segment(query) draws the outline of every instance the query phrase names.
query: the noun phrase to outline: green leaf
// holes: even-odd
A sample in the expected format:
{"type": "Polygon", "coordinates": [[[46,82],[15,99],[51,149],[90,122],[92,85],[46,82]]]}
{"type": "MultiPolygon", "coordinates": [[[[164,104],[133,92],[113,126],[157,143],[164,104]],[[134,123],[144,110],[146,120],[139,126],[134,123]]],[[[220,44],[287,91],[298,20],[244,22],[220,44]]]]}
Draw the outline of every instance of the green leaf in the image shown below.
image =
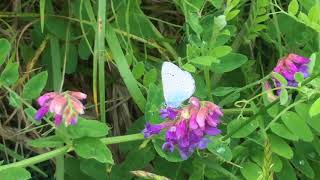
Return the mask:
{"type": "Polygon", "coordinates": [[[284,123],[288,128],[289,130],[299,137],[299,139],[301,139],[304,141],[311,142],[313,139],[313,135],[310,129],[307,125],[305,120],[303,120],[297,113],[290,111],[288,111],[282,115],[281,118],[284,123]]]}
{"type": "Polygon", "coordinates": [[[244,168],[240,168],[241,174],[248,180],[254,180],[259,179],[257,178],[261,175],[262,171],[260,167],[256,164],[251,162],[246,162],[241,166],[244,168]]]}
{"type": "Polygon", "coordinates": [[[210,54],[211,55],[217,58],[222,57],[228,54],[232,51],[232,48],[229,46],[217,46],[219,47],[215,47],[210,54]]]}
{"type": "Polygon", "coordinates": [[[278,179],[281,180],[297,180],[294,169],[292,167],[288,160],[283,160],[283,167],[281,172],[276,174],[278,179]]]}
{"type": "Polygon", "coordinates": [[[228,12],[226,16],[226,20],[229,21],[233,19],[234,18],[239,14],[240,10],[236,9],[238,10],[235,10],[228,12]]]}
{"type": "Polygon", "coordinates": [[[7,180],[26,180],[31,179],[31,175],[30,172],[28,172],[25,168],[17,167],[14,167],[10,168],[0,171],[0,179],[7,180]]]}
{"type": "Polygon", "coordinates": [[[7,97],[9,101],[9,105],[16,108],[20,108],[22,105],[21,99],[18,94],[10,92],[8,97],[7,97]]]}
{"type": "Polygon", "coordinates": [[[309,110],[309,115],[312,117],[318,115],[320,112],[320,98],[318,98],[311,106],[309,110]]]}
{"type": "Polygon", "coordinates": [[[288,93],[286,89],[285,88],[281,88],[280,99],[280,103],[281,105],[285,105],[288,101],[288,93]]]}
{"type": "Polygon", "coordinates": [[[51,136],[50,136],[29,141],[26,143],[30,146],[38,148],[44,148],[48,147],[52,148],[54,147],[58,147],[62,145],[63,145],[64,142],[63,141],[59,136],[55,135],[51,136]]]}
{"type": "Polygon", "coordinates": [[[105,180],[105,179],[107,176],[106,164],[104,163],[99,162],[93,159],[81,159],[80,162],[80,167],[81,171],[88,175],[96,180],[105,180]]]}
{"type": "Polygon", "coordinates": [[[157,78],[157,71],[154,67],[154,69],[152,69],[144,75],[143,82],[143,84],[147,87],[151,84],[156,82],[157,78]]]}
{"type": "Polygon", "coordinates": [[[73,138],[75,139],[85,137],[103,137],[107,135],[110,128],[104,123],[101,122],[96,120],[89,120],[79,117],[78,122],[78,123],[72,126],[68,126],[67,130],[69,135],[73,138]]]}
{"type": "Polygon", "coordinates": [[[291,161],[295,168],[299,170],[301,172],[306,176],[311,179],[313,179],[315,175],[314,171],[313,170],[308,162],[308,161],[305,157],[301,152],[295,152],[293,159],[291,161]]]}
{"type": "Polygon", "coordinates": [[[204,178],[205,168],[205,164],[198,158],[197,158],[192,161],[192,168],[193,166],[191,174],[189,178],[189,180],[203,180],[204,178]]]}
{"type": "Polygon", "coordinates": [[[223,74],[221,73],[229,72],[235,69],[240,67],[242,65],[248,61],[247,57],[241,54],[235,53],[229,53],[229,54],[223,57],[219,58],[220,59],[220,63],[218,64],[213,64],[213,72],[219,73],[223,74]]]}
{"type": "Polygon", "coordinates": [[[197,13],[191,13],[190,12],[186,13],[187,15],[187,22],[195,33],[196,32],[198,34],[202,34],[200,33],[204,30],[203,29],[199,21],[199,17],[197,13]]]}
{"type": "MultiPolygon", "coordinates": [[[[78,45],[78,49],[77,47],[79,56],[82,60],[88,60],[88,59],[91,54],[91,52],[85,39],[86,38],[81,38],[81,39],[78,45]]],[[[91,45],[93,40],[91,39],[88,40],[90,45],[91,45]]]]}
{"type": "Polygon", "coordinates": [[[80,169],[80,160],[75,158],[70,157],[66,157],[64,160],[65,171],[65,179],[68,180],[75,180],[73,179],[82,180],[92,180],[94,179],[89,179],[91,178],[80,169]]]}
{"type": "MultiPolygon", "coordinates": [[[[258,150],[252,150],[254,151],[250,153],[250,158],[261,167],[263,167],[264,163],[264,151],[259,149],[260,150],[256,149],[258,150]]],[[[282,162],[279,157],[278,155],[274,154],[273,153],[271,158],[272,160],[272,164],[273,164],[271,168],[272,171],[276,172],[280,172],[282,168],[283,167],[282,162]]]]}
{"type": "Polygon", "coordinates": [[[217,156],[224,161],[231,161],[232,159],[232,152],[228,145],[226,143],[219,140],[218,137],[211,137],[208,139],[212,140],[208,143],[207,148],[211,153],[212,153],[217,156]]]}
{"type": "Polygon", "coordinates": [[[42,91],[44,88],[47,82],[48,75],[47,71],[44,71],[34,76],[25,84],[23,89],[22,96],[23,97],[26,99],[31,100],[39,96],[42,91]]]}
{"type": "Polygon", "coordinates": [[[300,83],[304,81],[304,75],[300,72],[296,72],[298,73],[295,73],[294,77],[297,82],[300,83]]]}
{"type": "Polygon", "coordinates": [[[162,94],[162,88],[160,88],[157,86],[153,84],[152,83],[149,87],[147,101],[145,112],[145,120],[152,123],[157,124],[162,122],[163,120],[160,116],[160,108],[164,101],[162,94]],[[162,95],[159,95],[160,94],[162,95]]]}
{"type": "MultiPolygon", "coordinates": [[[[233,137],[231,138],[242,138],[246,137],[252,133],[259,125],[258,120],[255,120],[244,126],[231,136],[233,137]]],[[[246,119],[242,118],[241,119],[237,119],[232,121],[229,123],[228,122],[227,129],[228,133],[232,132],[237,129],[241,126],[246,122],[246,119]]]]}
{"type": "Polygon", "coordinates": [[[45,11],[45,4],[46,4],[45,0],[41,0],[39,1],[40,5],[40,17],[41,31],[43,33],[44,26],[44,22],[45,14],[44,15],[45,11]]]}
{"type": "Polygon", "coordinates": [[[155,149],[159,156],[160,156],[170,162],[179,162],[183,161],[183,160],[180,155],[177,149],[175,148],[173,152],[171,153],[172,152],[167,152],[162,149],[162,144],[163,146],[164,141],[160,139],[153,139],[152,141],[155,149]]]}
{"type": "Polygon", "coordinates": [[[286,79],[280,74],[275,72],[272,73],[274,77],[275,78],[283,85],[287,85],[288,83],[286,79]]]}
{"type": "MultiPolygon", "coordinates": [[[[76,71],[78,64],[78,55],[76,46],[72,44],[68,44],[69,48],[68,46],[67,48],[66,63],[66,68],[65,72],[68,74],[72,74],[72,73],[76,72],[76,71]]],[[[64,59],[66,48],[65,46],[63,46],[62,57],[61,59],[64,61],[64,59]]]]}
{"type": "Polygon", "coordinates": [[[226,20],[226,16],[224,15],[219,15],[221,16],[214,17],[214,22],[215,28],[219,29],[217,30],[222,30],[227,24],[226,20]]]}
{"type": "Polygon", "coordinates": [[[317,116],[310,117],[309,112],[310,107],[311,105],[303,103],[301,103],[295,106],[296,113],[297,112],[300,116],[301,118],[302,116],[305,121],[306,119],[307,124],[312,128],[319,132],[320,132],[320,122],[319,120],[320,114],[316,115],[317,116]]]}
{"type": "Polygon", "coordinates": [[[312,7],[311,7],[308,13],[308,18],[309,18],[311,22],[319,22],[320,18],[320,14],[319,9],[320,9],[318,4],[317,3],[312,7]]]}
{"type": "Polygon", "coordinates": [[[292,15],[296,15],[299,9],[299,5],[297,0],[291,0],[291,2],[289,4],[288,9],[288,13],[292,15]]]}
{"type": "Polygon", "coordinates": [[[278,123],[273,123],[270,128],[271,128],[272,132],[281,137],[289,140],[296,141],[298,140],[298,137],[290,131],[287,127],[282,124],[278,123]]]}
{"type": "Polygon", "coordinates": [[[125,160],[123,163],[123,168],[130,170],[142,169],[148,165],[148,163],[154,159],[156,154],[152,148],[153,147],[146,147],[141,149],[138,147],[133,148],[135,149],[131,149],[131,150],[127,155],[125,160]]]}
{"type": "Polygon", "coordinates": [[[92,158],[102,163],[105,163],[114,164],[111,151],[107,148],[105,144],[104,144],[97,138],[92,138],[84,137],[86,138],[76,139],[74,142],[74,148],[76,153],[80,156],[86,159],[88,159],[92,158]]]}
{"type": "Polygon", "coordinates": [[[212,93],[214,96],[224,96],[232,92],[233,92],[239,88],[231,87],[218,87],[214,89],[212,93]]]}
{"type": "Polygon", "coordinates": [[[1,38],[0,41],[0,67],[4,62],[5,58],[8,56],[11,46],[11,45],[7,39],[1,38]]]}
{"type": "Polygon", "coordinates": [[[293,152],[291,148],[284,140],[277,136],[272,134],[270,134],[268,135],[271,145],[271,150],[275,153],[287,159],[291,159],[293,156],[293,152]]]}
{"type": "Polygon", "coordinates": [[[134,79],[140,79],[144,73],[145,68],[144,67],[144,63],[142,62],[138,62],[138,64],[137,62],[133,68],[132,72],[134,77],[136,78],[134,79]]]}
{"type": "Polygon", "coordinates": [[[10,63],[8,64],[7,64],[5,68],[1,74],[0,79],[0,87],[1,85],[1,84],[8,85],[6,86],[14,84],[18,79],[19,78],[18,65],[17,63],[10,63]]]}
{"type": "Polygon", "coordinates": [[[182,68],[187,71],[192,73],[196,72],[196,67],[189,63],[187,63],[183,65],[182,68]]]}
{"type": "Polygon", "coordinates": [[[194,58],[189,61],[195,64],[206,66],[211,66],[212,63],[218,63],[219,61],[218,59],[212,56],[201,56],[194,58]]]}

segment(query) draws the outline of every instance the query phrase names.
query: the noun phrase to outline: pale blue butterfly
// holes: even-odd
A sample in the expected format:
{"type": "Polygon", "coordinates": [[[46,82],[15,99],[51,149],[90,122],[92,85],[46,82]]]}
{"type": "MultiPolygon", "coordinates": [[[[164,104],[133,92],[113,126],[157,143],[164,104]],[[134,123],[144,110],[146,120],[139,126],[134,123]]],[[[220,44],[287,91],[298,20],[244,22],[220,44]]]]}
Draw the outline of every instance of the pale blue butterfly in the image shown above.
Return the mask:
{"type": "Polygon", "coordinates": [[[161,74],[162,78],[163,90],[165,102],[167,106],[167,107],[171,107],[175,108],[181,106],[182,102],[191,97],[195,90],[195,82],[193,78],[190,73],[182,70],[177,66],[174,64],[170,62],[164,62],[162,66],[161,74]]]}

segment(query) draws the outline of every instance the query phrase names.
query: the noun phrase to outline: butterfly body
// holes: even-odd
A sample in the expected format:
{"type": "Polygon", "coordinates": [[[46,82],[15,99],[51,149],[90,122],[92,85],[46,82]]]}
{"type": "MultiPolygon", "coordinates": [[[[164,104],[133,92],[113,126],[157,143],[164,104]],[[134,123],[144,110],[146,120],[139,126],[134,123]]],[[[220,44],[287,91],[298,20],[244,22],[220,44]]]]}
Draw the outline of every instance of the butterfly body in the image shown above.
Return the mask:
{"type": "Polygon", "coordinates": [[[174,64],[170,62],[164,62],[162,66],[161,74],[162,78],[163,88],[164,97],[167,107],[171,107],[175,108],[181,106],[182,102],[191,97],[195,90],[195,82],[193,78],[190,73],[182,70],[177,66],[174,64]]]}

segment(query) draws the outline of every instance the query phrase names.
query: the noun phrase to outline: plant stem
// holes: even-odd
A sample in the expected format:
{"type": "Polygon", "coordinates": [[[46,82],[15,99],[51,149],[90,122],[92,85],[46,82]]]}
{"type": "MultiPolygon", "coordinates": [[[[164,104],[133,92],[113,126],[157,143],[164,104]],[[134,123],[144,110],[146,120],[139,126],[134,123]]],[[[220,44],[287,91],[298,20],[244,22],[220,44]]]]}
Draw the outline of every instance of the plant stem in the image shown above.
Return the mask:
{"type": "Polygon", "coordinates": [[[276,30],[278,43],[278,49],[280,57],[284,56],[283,55],[282,47],[281,38],[281,34],[278,22],[277,16],[275,14],[275,10],[273,5],[271,3],[270,7],[271,5],[271,10],[273,14],[273,22],[276,30]]]}
{"type": "MultiPolygon", "coordinates": [[[[10,168],[19,167],[25,167],[29,166],[48,160],[74,150],[74,148],[69,146],[64,146],[62,147],[49,152],[32,157],[21,161],[5,165],[1,166],[0,167],[0,171],[10,168]]],[[[143,140],[144,138],[143,134],[139,133],[137,134],[127,135],[114,137],[104,138],[101,139],[102,142],[107,145],[109,144],[113,144],[127,142],[139,140],[143,140]]]]}

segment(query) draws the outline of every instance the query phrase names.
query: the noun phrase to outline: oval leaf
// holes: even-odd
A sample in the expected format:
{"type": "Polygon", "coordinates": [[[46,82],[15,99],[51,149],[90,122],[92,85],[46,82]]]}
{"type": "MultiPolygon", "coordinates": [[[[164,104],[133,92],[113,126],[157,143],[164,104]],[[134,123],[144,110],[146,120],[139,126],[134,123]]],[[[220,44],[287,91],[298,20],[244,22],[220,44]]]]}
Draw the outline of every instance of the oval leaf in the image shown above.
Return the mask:
{"type": "Polygon", "coordinates": [[[80,117],[77,124],[76,124],[72,126],[68,126],[67,130],[69,135],[73,138],[75,139],[85,137],[102,137],[107,135],[109,130],[109,127],[104,123],[100,122],[96,120],[88,120],[80,117]]]}
{"type": "Polygon", "coordinates": [[[23,97],[26,99],[31,100],[39,96],[42,91],[44,88],[47,82],[48,75],[47,71],[44,71],[32,77],[25,85],[23,89],[22,96],[23,97]]]}
{"type": "Polygon", "coordinates": [[[0,66],[2,65],[6,57],[8,56],[11,46],[8,40],[6,39],[1,38],[0,41],[0,66]]]}
{"type": "Polygon", "coordinates": [[[12,167],[14,168],[10,168],[0,171],[0,179],[7,180],[26,180],[31,179],[31,175],[30,172],[28,172],[25,168],[17,167],[12,167]]]}
{"type": "Polygon", "coordinates": [[[288,111],[282,115],[281,118],[284,123],[288,128],[289,130],[299,137],[299,139],[301,139],[305,141],[310,142],[313,140],[313,135],[310,129],[306,123],[306,121],[301,118],[297,113],[290,111],[288,111]]]}
{"type": "Polygon", "coordinates": [[[320,98],[318,98],[311,106],[309,112],[310,116],[312,117],[320,113],[320,98]]]}
{"type": "Polygon", "coordinates": [[[270,134],[268,135],[271,145],[271,150],[275,153],[287,159],[291,159],[293,156],[293,152],[291,148],[284,140],[279,137],[275,135],[270,134]]]}
{"type": "Polygon", "coordinates": [[[108,163],[113,164],[114,162],[113,160],[111,151],[98,139],[96,138],[83,138],[75,140],[74,144],[74,148],[76,153],[83,158],[88,159],[92,158],[95,159],[100,162],[104,163],[108,163]]]}
{"type": "Polygon", "coordinates": [[[18,65],[17,63],[9,63],[5,68],[1,74],[0,79],[0,85],[2,84],[7,85],[11,85],[15,83],[18,79],[19,78],[18,65]]]}
{"type": "Polygon", "coordinates": [[[219,58],[220,59],[220,63],[218,64],[214,64],[213,67],[213,71],[219,73],[229,72],[235,69],[240,67],[242,65],[248,61],[247,57],[241,54],[235,53],[229,53],[229,54],[223,57],[219,58]]]}

